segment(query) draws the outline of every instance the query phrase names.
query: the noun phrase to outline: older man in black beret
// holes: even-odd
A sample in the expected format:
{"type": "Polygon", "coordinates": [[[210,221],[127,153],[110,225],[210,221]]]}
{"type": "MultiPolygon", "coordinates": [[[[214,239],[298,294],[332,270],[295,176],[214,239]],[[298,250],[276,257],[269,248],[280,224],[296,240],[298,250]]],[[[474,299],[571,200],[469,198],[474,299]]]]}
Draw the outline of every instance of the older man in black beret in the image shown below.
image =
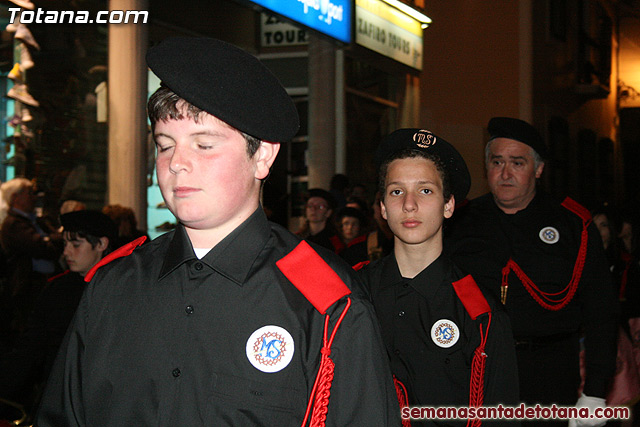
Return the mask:
{"type": "Polygon", "coordinates": [[[373,310],[351,269],[330,251],[310,246],[279,226],[268,222],[259,202],[261,183],[267,178],[281,144],[295,136],[299,126],[296,108],[279,81],[255,57],[225,42],[204,38],[169,38],[147,53],[147,63],[163,84],[149,99],[148,110],[157,149],[157,176],[164,200],[179,222],[176,229],[135,250],[136,241],[114,255],[126,255],[98,269],[88,287],[44,395],[36,425],[41,426],[245,426],[354,425],[383,426],[401,424],[396,395],[373,310]]]}
{"type": "MultiPolygon", "coordinates": [[[[459,212],[446,245],[457,265],[473,275],[481,287],[500,298],[510,317],[514,333],[519,370],[521,400],[528,404],[552,404],[595,408],[604,406],[608,384],[615,370],[617,305],[600,238],[587,209],[571,199],[556,200],[537,189],[537,181],[543,172],[547,151],[542,137],[534,127],[518,118],[497,117],[490,120],[488,127],[490,139],[485,149],[487,177],[491,192],[472,201],[459,212]],[[586,378],[580,395],[579,353],[581,336],[586,350],[586,378]]],[[[606,420],[594,418],[571,420],[574,425],[602,425],[606,420]]],[[[557,423],[566,425],[565,419],[557,423]]]]}

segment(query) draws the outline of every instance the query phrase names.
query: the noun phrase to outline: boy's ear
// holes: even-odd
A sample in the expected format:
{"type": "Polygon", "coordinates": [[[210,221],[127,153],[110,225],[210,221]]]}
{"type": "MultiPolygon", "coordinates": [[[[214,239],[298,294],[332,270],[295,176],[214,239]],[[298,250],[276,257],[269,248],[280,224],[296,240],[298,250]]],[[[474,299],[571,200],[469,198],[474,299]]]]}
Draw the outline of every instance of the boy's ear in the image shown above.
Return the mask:
{"type": "Polygon", "coordinates": [[[100,237],[99,240],[98,244],[96,246],[97,249],[102,251],[106,250],[109,244],[109,238],[107,237],[100,237]]]}
{"type": "Polygon", "coordinates": [[[280,143],[277,143],[265,141],[261,141],[260,145],[254,156],[256,166],[255,179],[262,180],[269,176],[271,166],[273,165],[280,148],[280,143]]]}
{"type": "Polygon", "coordinates": [[[444,218],[449,218],[452,216],[455,209],[455,198],[452,194],[450,198],[445,204],[444,207],[444,213],[443,211],[444,218]]]}
{"type": "Polygon", "coordinates": [[[380,199],[381,214],[382,218],[386,220],[388,220],[386,212],[386,208],[383,201],[381,200],[380,199]]]}

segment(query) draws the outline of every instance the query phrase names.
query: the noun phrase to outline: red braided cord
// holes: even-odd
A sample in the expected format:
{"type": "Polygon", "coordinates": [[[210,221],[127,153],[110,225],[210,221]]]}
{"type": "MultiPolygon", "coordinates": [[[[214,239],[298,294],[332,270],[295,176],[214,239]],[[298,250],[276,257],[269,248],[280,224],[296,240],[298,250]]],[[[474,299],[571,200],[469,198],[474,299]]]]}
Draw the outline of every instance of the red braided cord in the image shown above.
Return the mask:
{"type": "MultiPolygon", "coordinates": [[[[400,408],[408,407],[408,395],[405,387],[403,383],[397,379],[394,374],[393,378],[397,396],[400,408]]],[[[411,427],[410,419],[402,419],[402,427],[411,427]]]]}
{"type": "MultiPolygon", "coordinates": [[[[489,311],[486,329],[484,332],[481,323],[479,327],[481,340],[480,344],[475,350],[472,362],[470,388],[470,395],[469,406],[472,407],[478,408],[482,406],[484,397],[484,380],[487,355],[485,352],[486,343],[491,322],[492,315],[489,311]]],[[[468,427],[480,427],[482,422],[480,418],[471,419],[470,417],[467,424],[468,427]]]]}
{"type": "Polygon", "coordinates": [[[539,305],[548,310],[557,311],[565,307],[573,298],[577,290],[579,282],[581,278],[587,254],[588,236],[588,228],[589,221],[583,220],[583,228],[581,234],[581,240],[580,247],[570,282],[562,291],[555,293],[542,292],[529,277],[524,272],[515,261],[510,258],[502,272],[502,289],[508,288],[508,277],[510,270],[513,270],[527,291],[539,305]],[[566,292],[565,296],[558,299],[557,300],[550,297],[560,295],[566,292]]]}
{"type": "Polygon", "coordinates": [[[321,350],[322,356],[322,360],[320,366],[318,378],[319,382],[315,397],[314,407],[310,423],[310,427],[324,427],[328,410],[328,406],[330,394],[330,390],[334,375],[335,365],[329,357],[330,349],[324,348],[321,350]]]}
{"type": "Polygon", "coordinates": [[[323,347],[321,350],[321,360],[318,372],[311,393],[303,422],[302,427],[306,425],[310,412],[311,414],[310,427],[324,427],[328,410],[328,406],[330,394],[330,390],[334,375],[335,365],[330,358],[332,344],[338,329],[351,305],[351,299],[347,297],[347,303],[336,323],[329,340],[327,340],[327,336],[329,324],[329,315],[325,315],[325,324],[323,338],[323,347]]]}

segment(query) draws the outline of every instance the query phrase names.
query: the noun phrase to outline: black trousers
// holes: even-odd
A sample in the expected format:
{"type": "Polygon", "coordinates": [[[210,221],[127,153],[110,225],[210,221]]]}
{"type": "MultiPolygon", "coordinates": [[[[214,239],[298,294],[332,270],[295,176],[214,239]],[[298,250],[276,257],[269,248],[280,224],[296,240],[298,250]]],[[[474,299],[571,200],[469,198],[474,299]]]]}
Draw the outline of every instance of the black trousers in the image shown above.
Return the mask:
{"type": "MultiPolygon", "coordinates": [[[[520,388],[520,399],[528,406],[534,406],[538,404],[549,407],[553,404],[557,406],[574,406],[578,398],[578,388],[580,384],[579,359],[580,346],[578,333],[552,337],[524,339],[516,339],[516,350],[518,365],[520,388]]],[[[567,426],[568,420],[552,421],[536,420],[531,422],[526,422],[525,425],[533,427],[538,425],[546,427],[555,426],[567,426]]]]}

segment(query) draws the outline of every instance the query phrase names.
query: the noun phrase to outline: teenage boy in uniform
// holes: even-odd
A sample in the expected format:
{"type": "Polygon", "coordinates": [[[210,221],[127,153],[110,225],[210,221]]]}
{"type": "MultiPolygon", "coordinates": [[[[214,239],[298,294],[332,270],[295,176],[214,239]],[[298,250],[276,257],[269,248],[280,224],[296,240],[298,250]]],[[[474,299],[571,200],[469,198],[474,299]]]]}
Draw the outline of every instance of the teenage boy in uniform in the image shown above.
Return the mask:
{"type": "Polygon", "coordinates": [[[261,183],[267,177],[280,147],[279,141],[287,141],[298,132],[298,116],[294,104],[280,83],[256,58],[234,46],[209,38],[168,38],[147,53],[148,65],[164,84],[150,99],[148,108],[157,149],[157,177],[166,204],[179,221],[175,230],[133,250],[137,242],[130,243],[132,253],[98,269],[87,289],[47,387],[36,424],[41,427],[66,425],[111,426],[138,425],[173,426],[297,426],[306,424],[305,410],[314,424],[334,426],[360,425],[375,426],[400,425],[399,412],[391,376],[373,311],[350,268],[327,250],[312,247],[279,226],[268,222],[259,202],[261,183]]]}
{"type": "Polygon", "coordinates": [[[63,255],[69,268],[66,272],[50,278],[36,300],[25,330],[19,335],[10,351],[3,352],[0,356],[0,397],[24,403],[28,413],[33,414],[39,395],[33,392],[42,389],[52,366],[60,345],[86,286],[83,278],[91,268],[110,252],[117,237],[117,228],[110,218],[100,212],[91,210],[81,210],[60,215],[60,222],[63,228],[62,236],[64,248],[63,255]]]}
{"type": "MultiPolygon", "coordinates": [[[[385,138],[376,152],[381,200],[381,212],[394,234],[394,248],[391,254],[359,271],[369,288],[395,378],[406,388],[409,405],[440,407],[472,407],[516,404],[518,394],[517,370],[511,330],[508,318],[494,301],[484,296],[470,276],[465,276],[443,253],[443,222],[453,215],[456,201],[464,200],[470,186],[470,176],[463,158],[449,143],[427,130],[417,129],[400,129],[385,138]]],[[[459,425],[466,421],[432,419],[424,422],[428,425],[459,425]]],[[[476,418],[471,425],[479,425],[476,418]]]]}

